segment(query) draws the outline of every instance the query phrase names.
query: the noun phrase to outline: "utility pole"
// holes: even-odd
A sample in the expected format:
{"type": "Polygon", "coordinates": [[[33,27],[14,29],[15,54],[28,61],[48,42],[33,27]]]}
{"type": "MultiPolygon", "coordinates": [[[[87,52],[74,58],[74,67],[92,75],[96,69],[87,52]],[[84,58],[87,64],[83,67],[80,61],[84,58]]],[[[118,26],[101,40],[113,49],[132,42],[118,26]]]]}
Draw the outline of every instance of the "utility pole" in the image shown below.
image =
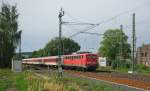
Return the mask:
{"type": "Polygon", "coordinates": [[[120,32],[121,30],[120,39],[120,58],[122,61],[123,55],[123,25],[120,25],[120,32]]]}
{"type": "Polygon", "coordinates": [[[63,60],[62,55],[62,39],[61,41],[62,33],[62,16],[64,16],[64,11],[62,9],[61,7],[61,9],[58,16],[59,20],[59,42],[60,40],[59,44],[60,42],[59,46],[58,59],[58,71],[60,75],[61,78],[62,76],[62,58],[63,60]]]}
{"type": "Polygon", "coordinates": [[[21,48],[21,37],[22,31],[20,31],[20,35],[18,36],[20,36],[19,43],[19,60],[22,61],[22,57],[21,48]]]}
{"type": "Polygon", "coordinates": [[[136,40],[135,27],[135,13],[133,13],[133,25],[132,38],[132,69],[133,73],[135,69],[134,70],[135,66],[134,68],[135,64],[135,50],[136,46],[135,48],[136,44],[136,40]]]}

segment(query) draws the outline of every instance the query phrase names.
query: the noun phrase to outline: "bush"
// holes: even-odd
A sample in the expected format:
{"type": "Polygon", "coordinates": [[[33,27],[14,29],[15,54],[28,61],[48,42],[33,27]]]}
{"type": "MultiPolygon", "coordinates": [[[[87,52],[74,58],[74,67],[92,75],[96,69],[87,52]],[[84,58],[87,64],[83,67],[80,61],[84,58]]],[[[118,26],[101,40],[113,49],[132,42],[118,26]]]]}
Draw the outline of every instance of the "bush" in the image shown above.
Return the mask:
{"type": "Polygon", "coordinates": [[[112,63],[112,67],[113,69],[120,68],[130,68],[130,62],[129,62],[125,60],[113,60],[112,63]]]}
{"type": "Polygon", "coordinates": [[[144,72],[145,73],[150,72],[150,67],[148,67],[142,64],[137,64],[135,67],[135,68],[137,71],[138,72],[144,72]]]}

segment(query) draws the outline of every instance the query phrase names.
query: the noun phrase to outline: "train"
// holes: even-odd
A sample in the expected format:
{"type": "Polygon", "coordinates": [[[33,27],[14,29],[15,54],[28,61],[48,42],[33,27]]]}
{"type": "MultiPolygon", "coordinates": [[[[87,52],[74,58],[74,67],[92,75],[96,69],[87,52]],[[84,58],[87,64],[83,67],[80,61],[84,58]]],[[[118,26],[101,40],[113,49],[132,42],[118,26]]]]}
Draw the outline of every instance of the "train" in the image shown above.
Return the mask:
{"type": "MultiPolygon", "coordinates": [[[[60,65],[64,68],[76,69],[91,70],[95,70],[98,66],[98,58],[97,54],[91,53],[72,53],[74,54],[62,55],[61,62],[62,65],[60,65]]],[[[59,57],[57,56],[47,56],[49,57],[45,57],[31,58],[23,59],[22,63],[28,65],[42,65],[54,67],[58,67],[59,57]]]]}

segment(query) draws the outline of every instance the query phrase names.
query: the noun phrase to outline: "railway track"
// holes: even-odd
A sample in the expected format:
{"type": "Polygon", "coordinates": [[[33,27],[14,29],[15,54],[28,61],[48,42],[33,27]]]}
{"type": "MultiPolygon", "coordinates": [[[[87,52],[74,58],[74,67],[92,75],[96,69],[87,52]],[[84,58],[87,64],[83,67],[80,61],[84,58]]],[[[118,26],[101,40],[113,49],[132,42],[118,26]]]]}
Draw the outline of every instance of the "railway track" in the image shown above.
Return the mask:
{"type": "MultiPolygon", "coordinates": [[[[124,74],[112,72],[85,72],[70,70],[64,70],[64,75],[65,75],[69,74],[74,76],[79,77],[89,78],[102,81],[106,81],[106,82],[119,85],[120,84],[130,88],[140,89],[138,90],[134,90],[137,91],[150,91],[150,75],[145,75],[129,74],[124,74]]],[[[53,69],[47,70],[47,68],[42,68],[44,67],[37,69],[39,70],[34,70],[36,73],[45,74],[45,75],[50,74],[52,75],[53,73],[57,73],[57,69],[53,69]]]]}
{"type": "Polygon", "coordinates": [[[110,82],[118,84],[122,84],[131,87],[129,86],[141,89],[145,89],[142,91],[146,90],[144,91],[150,91],[150,76],[145,76],[133,74],[132,75],[130,74],[112,73],[108,73],[102,72],[103,73],[99,72],[82,72],[76,71],[69,70],[65,71],[66,73],[76,76],[86,77],[89,78],[93,78],[97,80],[101,80],[110,82]]]}

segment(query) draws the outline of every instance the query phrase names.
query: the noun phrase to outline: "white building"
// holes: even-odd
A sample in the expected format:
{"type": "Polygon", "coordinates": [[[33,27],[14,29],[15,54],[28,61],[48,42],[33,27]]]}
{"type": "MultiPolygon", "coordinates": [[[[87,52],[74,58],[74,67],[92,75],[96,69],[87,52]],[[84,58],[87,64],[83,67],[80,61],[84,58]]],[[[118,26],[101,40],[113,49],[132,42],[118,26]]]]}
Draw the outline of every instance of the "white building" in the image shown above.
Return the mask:
{"type": "Polygon", "coordinates": [[[107,62],[106,57],[99,57],[98,60],[99,66],[106,67],[107,66],[107,62]]]}

